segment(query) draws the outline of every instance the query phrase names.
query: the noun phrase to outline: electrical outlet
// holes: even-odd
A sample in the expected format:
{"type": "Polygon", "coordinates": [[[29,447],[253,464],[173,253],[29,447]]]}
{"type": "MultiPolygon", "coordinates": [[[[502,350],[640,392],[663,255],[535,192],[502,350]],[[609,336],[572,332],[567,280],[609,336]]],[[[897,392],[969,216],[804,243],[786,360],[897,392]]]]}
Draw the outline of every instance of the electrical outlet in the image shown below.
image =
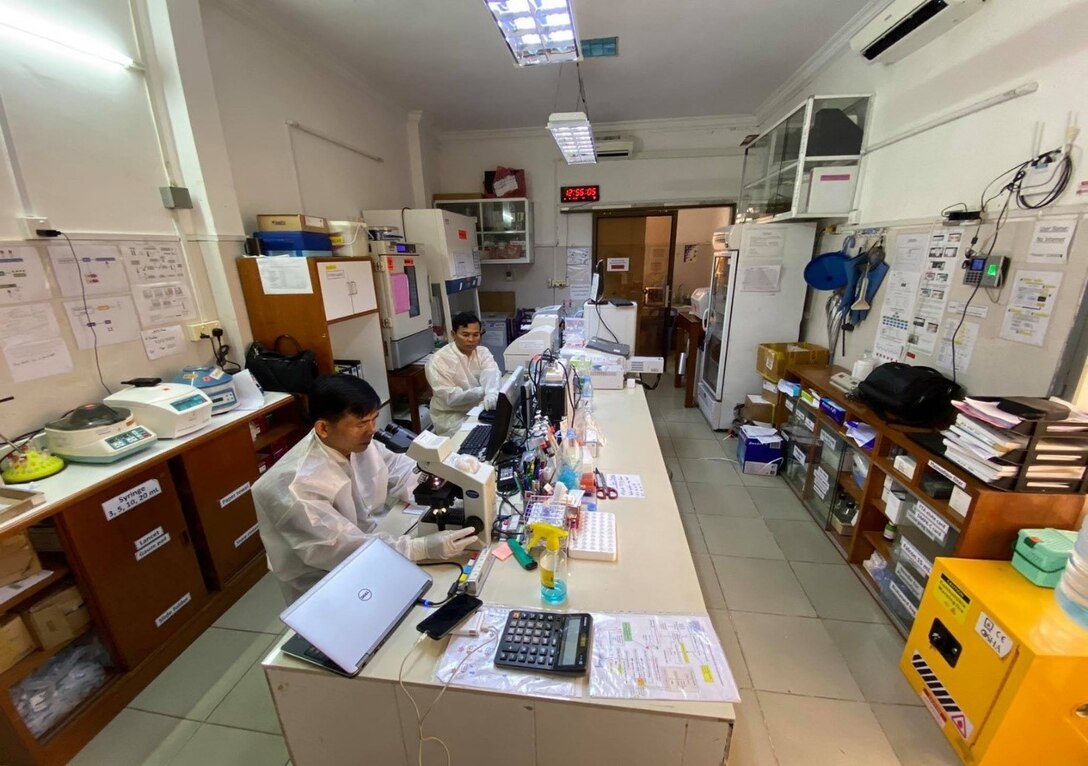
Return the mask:
{"type": "Polygon", "coordinates": [[[19,219],[22,225],[24,238],[29,240],[42,238],[36,232],[40,229],[51,229],[50,220],[45,217],[26,216],[19,219]]]}
{"type": "Polygon", "coordinates": [[[198,342],[205,339],[200,336],[204,335],[210,337],[213,330],[221,328],[221,324],[217,321],[209,321],[205,322],[186,325],[190,341],[198,342]]]}
{"type": "Polygon", "coordinates": [[[563,280],[556,280],[548,279],[546,285],[549,288],[564,288],[567,286],[567,282],[563,280]]]}

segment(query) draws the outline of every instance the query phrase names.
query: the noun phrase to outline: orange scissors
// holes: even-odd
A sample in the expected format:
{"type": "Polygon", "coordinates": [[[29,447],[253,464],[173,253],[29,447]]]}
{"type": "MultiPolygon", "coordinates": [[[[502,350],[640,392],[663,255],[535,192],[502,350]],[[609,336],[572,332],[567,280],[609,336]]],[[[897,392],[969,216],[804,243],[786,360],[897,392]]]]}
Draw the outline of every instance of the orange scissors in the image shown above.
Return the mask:
{"type": "Polygon", "coordinates": [[[616,489],[608,485],[604,476],[598,469],[593,469],[597,478],[596,489],[596,497],[599,499],[616,499],[618,494],[616,489]]]}

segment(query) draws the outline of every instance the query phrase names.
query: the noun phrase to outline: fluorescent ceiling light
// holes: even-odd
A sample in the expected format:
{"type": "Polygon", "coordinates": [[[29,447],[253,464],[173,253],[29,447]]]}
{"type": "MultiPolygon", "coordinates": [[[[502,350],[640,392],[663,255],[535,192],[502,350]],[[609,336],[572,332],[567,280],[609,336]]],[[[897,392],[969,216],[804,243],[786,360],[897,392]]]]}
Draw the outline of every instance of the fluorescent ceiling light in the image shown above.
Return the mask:
{"type": "Polygon", "coordinates": [[[483,0],[499,28],[517,64],[521,66],[579,61],[582,57],[575,28],[571,0],[483,0]]]}
{"type": "Polygon", "coordinates": [[[554,113],[550,115],[547,126],[568,164],[593,164],[597,162],[595,142],[590,122],[583,111],[573,113],[554,113]]]}
{"type": "Polygon", "coordinates": [[[143,70],[142,66],[130,57],[94,39],[39,18],[32,17],[9,10],[0,15],[0,27],[6,27],[92,57],[129,69],[143,70]]]}

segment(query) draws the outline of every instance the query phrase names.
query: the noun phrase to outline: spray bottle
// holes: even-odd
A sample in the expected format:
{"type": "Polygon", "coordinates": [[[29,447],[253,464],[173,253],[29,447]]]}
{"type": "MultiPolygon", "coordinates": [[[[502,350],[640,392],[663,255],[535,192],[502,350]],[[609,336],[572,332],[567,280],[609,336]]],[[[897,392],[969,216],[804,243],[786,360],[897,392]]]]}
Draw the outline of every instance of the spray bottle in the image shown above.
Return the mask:
{"type": "Polygon", "coordinates": [[[555,526],[541,522],[535,522],[528,525],[531,537],[528,547],[530,551],[542,537],[545,541],[545,552],[539,561],[539,565],[542,601],[549,604],[562,604],[567,598],[567,586],[568,564],[566,551],[562,549],[561,539],[568,536],[568,532],[555,526]]]}

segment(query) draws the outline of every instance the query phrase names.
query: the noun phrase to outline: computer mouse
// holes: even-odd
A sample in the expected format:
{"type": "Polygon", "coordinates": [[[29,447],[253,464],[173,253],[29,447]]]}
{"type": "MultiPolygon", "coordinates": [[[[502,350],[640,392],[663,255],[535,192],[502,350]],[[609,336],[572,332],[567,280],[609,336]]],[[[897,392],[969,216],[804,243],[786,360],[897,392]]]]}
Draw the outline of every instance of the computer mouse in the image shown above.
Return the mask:
{"type": "Polygon", "coordinates": [[[475,474],[480,468],[481,464],[478,458],[470,455],[461,455],[454,461],[454,465],[458,470],[468,474],[475,474]]]}

